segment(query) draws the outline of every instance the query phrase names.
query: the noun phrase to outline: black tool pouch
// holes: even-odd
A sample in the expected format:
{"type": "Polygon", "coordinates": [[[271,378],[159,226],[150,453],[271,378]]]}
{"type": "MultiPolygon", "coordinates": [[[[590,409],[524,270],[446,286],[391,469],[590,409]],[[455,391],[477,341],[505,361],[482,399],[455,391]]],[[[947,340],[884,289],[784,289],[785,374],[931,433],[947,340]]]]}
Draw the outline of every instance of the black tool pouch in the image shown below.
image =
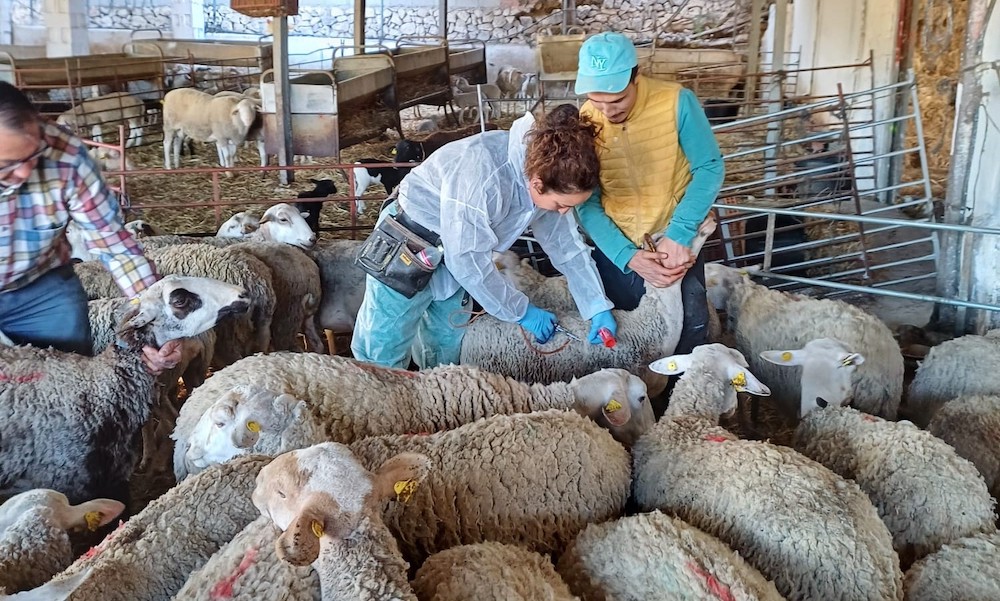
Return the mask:
{"type": "Polygon", "coordinates": [[[433,247],[432,243],[419,236],[398,222],[394,215],[386,215],[359,249],[354,263],[377,280],[408,298],[412,298],[416,293],[426,288],[436,267],[427,266],[417,255],[423,249],[433,247]]]}

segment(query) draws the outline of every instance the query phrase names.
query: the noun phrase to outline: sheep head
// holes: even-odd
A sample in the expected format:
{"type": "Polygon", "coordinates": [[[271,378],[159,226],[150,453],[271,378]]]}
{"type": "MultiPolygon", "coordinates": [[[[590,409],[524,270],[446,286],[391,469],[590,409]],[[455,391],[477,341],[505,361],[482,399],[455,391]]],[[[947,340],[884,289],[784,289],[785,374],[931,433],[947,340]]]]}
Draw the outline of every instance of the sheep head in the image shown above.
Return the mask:
{"type": "Polygon", "coordinates": [[[129,346],[141,346],[152,343],[159,347],[169,340],[195,336],[213,327],[224,317],[245,312],[249,309],[249,301],[243,289],[214,279],[188,276],[169,275],[155,283],[130,302],[131,307],[123,318],[117,333],[119,338],[129,346]]]}
{"type": "Polygon", "coordinates": [[[640,378],[622,369],[607,368],[571,381],[569,386],[576,400],[574,407],[578,413],[587,417],[609,430],[614,438],[626,446],[631,446],[650,429],[655,421],[652,407],[647,397],[646,385],[640,378]]]}
{"type": "Polygon", "coordinates": [[[760,266],[751,266],[740,269],[729,267],[715,263],[705,264],[706,290],[709,301],[716,310],[726,311],[728,301],[736,287],[750,281],[749,274],[760,272],[760,266]]]}
{"type": "Polygon", "coordinates": [[[65,494],[49,489],[33,489],[11,497],[0,506],[0,537],[2,539],[4,531],[20,519],[30,511],[47,509],[52,522],[64,531],[77,530],[94,530],[109,523],[124,510],[124,503],[110,499],[96,499],[71,506],[65,494]]]}
{"type": "Polygon", "coordinates": [[[316,241],[316,235],[305,220],[306,213],[301,212],[288,203],[279,203],[269,208],[260,220],[257,233],[265,240],[284,243],[307,249],[312,247],[316,241]]]}
{"type": "Polygon", "coordinates": [[[803,417],[817,407],[842,406],[850,403],[853,395],[852,379],[858,365],[864,364],[864,357],[848,348],[842,341],[832,338],[819,338],[808,342],[802,349],[772,350],[760,352],[761,358],[778,365],[787,366],[801,366],[801,392],[799,418],[803,417]]]}

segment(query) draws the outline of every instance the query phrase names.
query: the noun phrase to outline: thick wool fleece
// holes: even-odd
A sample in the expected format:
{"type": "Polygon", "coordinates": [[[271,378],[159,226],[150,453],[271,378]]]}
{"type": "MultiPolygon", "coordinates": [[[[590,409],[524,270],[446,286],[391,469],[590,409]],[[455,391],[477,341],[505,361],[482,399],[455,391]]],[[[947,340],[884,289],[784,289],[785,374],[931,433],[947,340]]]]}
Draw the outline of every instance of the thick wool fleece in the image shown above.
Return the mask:
{"type": "Polygon", "coordinates": [[[762,351],[781,349],[799,349],[813,339],[828,337],[840,340],[852,351],[863,355],[866,361],[857,367],[852,377],[853,393],[852,405],[864,412],[895,420],[902,393],[904,369],[902,354],[888,327],[876,317],[842,301],[812,299],[771,290],[751,282],[743,282],[735,287],[727,303],[727,314],[738,350],[747,358],[750,370],[771,389],[772,399],[789,415],[797,415],[801,401],[801,369],[776,365],[759,357],[762,351]]]}
{"type": "Polygon", "coordinates": [[[559,561],[558,570],[570,585],[571,589],[585,601],[667,599],[682,601],[705,601],[723,599],[734,601],[779,601],[783,599],[773,584],[724,543],[678,519],[655,511],[601,524],[590,524],[567,549],[559,561]]]}
{"type": "Polygon", "coordinates": [[[892,535],[894,546],[905,569],[913,561],[933,552],[946,542],[984,532],[995,532],[995,503],[975,465],[958,455],[952,447],[931,434],[912,425],[886,421],[848,407],[829,407],[810,412],[797,427],[793,444],[797,450],[844,477],[855,481],[869,496],[892,535]]]}
{"type": "Polygon", "coordinates": [[[99,545],[60,575],[59,580],[90,568],[91,573],[69,598],[73,601],[166,601],[180,589],[189,575],[260,514],[250,500],[257,474],[272,458],[249,455],[207,470],[174,487],[114,531],[99,545]]]}
{"type": "Polygon", "coordinates": [[[621,516],[630,485],[629,455],[625,448],[593,422],[574,413],[552,410],[537,413],[492,417],[448,431],[422,436],[378,436],[355,441],[350,448],[370,471],[401,451],[426,454],[435,467],[407,503],[389,509],[384,520],[400,541],[401,552],[414,568],[430,555],[457,545],[491,541],[522,545],[541,554],[561,551],[587,524],[621,516]]]}
{"type": "Polygon", "coordinates": [[[905,601],[995,601],[1000,598],[1000,534],[984,534],[957,540],[945,545],[938,551],[913,565],[904,577],[905,601]]]}
{"type": "Polygon", "coordinates": [[[1000,395],[1000,330],[993,330],[984,336],[968,335],[944,342],[931,348],[926,357],[921,363],[908,389],[907,404],[910,419],[919,426],[926,427],[936,412],[941,406],[958,397],[978,395],[1000,395]]]}
{"type": "Polygon", "coordinates": [[[703,418],[683,416],[663,419],[633,447],[635,480],[634,495],[643,510],[661,509],[724,541],[775,584],[782,595],[793,601],[897,600],[902,598],[901,575],[898,558],[892,548],[891,536],[866,495],[858,487],[819,464],[790,449],[762,442],[737,440],[731,433],[703,418]]]}
{"type": "Polygon", "coordinates": [[[40,586],[71,564],[73,559],[70,539],[66,531],[55,522],[52,509],[48,507],[34,507],[25,512],[17,521],[0,534],[0,592],[11,594],[40,586]]]}
{"type": "Polygon", "coordinates": [[[549,558],[517,546],[491,542],[455,547],[430,556],[417,573],[412,585],[419,601],[532,601],[536,600],[561,601],[578,601],[555,570],[549,558]]]}
{"type": "Polygon", "coordinates": [[[972,462],[984,478],[992,496],[1000,499],[1000,449],[996,443],[1000,438],[1000,396],[968,396],[958,398],[943,405],[935,414],[928,427],[929,431],[953,447],[959,455],[972,462]]]}

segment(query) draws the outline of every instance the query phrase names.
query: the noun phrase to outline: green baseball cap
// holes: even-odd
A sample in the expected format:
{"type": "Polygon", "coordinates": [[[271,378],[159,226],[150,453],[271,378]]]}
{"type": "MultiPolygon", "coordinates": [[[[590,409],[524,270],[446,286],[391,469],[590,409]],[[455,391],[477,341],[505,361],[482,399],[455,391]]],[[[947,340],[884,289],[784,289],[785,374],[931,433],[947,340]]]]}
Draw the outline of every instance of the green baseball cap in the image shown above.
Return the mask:
{"type": "Polygon", "coordinates": [[[583,43],[579,52],[578,72],[575,87],[576,94],[581,95],[593,92],[604,93],[618,93],[624,90],[630,82],[632,69],[638,65],[636,50],[631,40],[621,33],[613,32],[605,32],[590,37],[583,43]]]}

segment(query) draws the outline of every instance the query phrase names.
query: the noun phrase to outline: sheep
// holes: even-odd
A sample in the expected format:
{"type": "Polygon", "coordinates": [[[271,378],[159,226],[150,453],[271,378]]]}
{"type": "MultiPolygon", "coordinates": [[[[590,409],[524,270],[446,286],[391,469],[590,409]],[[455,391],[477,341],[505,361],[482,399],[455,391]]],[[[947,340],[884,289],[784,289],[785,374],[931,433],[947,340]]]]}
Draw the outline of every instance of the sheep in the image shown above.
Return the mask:
{"type": "Polygon", "coordinates": [[[108,523],[123,511],[125,505],[112,499],[95,499],[72,506],[64,495],[51,489],[35,489],[14,496],[0,506],[0,592],[12,593],[40,586],[71,564],[73,560],[69,531],[79,529],[94,531],[108,523]]]}
{"type": "Polygon", "coordinates": [[[194,89],[181,88],[169,91],[164,97],[163,106],[164,169],[177,168],[180,163],[180,148],[185,137],[204,142],[216,142],[221,167],[234,167],[236,145],[245,140],[257,114],[254,102],[246,98],[222,97],[217,98],[194,89]]]}
{"type": "Polygon", "coordinates": [[[997,448],[997,441],[1000,437],[1000,396],[972,395],[960,397],[945,404],[935,413],[928,426],[929,432],[952,446],[959,455],[973,463],[983,477],[993,497],[1000,498],[1000,452],[997,448]]]}
{"type": "Polygon", "coordinates": [[[529,99],[535,99],[538,95],[538,73],[531,72],[531,73],[524,73],[524,80],[520,92],[521,97],[529,99]]]}
{"type": "Polygon", "coordinates": [[[320,327],[336,332],[349,332],[353,331],[366,288],[366,274],[353,261],[364,240],[342,240],[338,239],[324,242],[313,249],[312,256],[319,267],[322,290],[321,306],[317,315],[320,327]]]}
{"type": "Polygon", "coordinates": [[[313,246],[318,238],[306,221],[307,216],[288,203],[278,203],[268,208],[260,219],[258,228],[246,237],[248,241],[269,242],[279,242],[308,249],[313,246]]]}
{"type": "Polygon", "coordinates": [[[1000,394],[1000,381],[993,377],[1000,372],[1000,330],[992,330],[983,336],[967,335],[944,342],[931,348],[925,359],[921,363],[908,389],[907,402],[907,417],[921,427],[926,427],[940,407],[953,399],[963,396],[1000,394]]]}
{"type": "Polygon", "coordinates": [[[741,440],[717,425],[719,416],[736,409],[735,388],[745,388],[758,395],[768,392],[746,369],[747,361],[733,349],[713,344],[696,347],[691,355],[666,357],[649,366],[668,375],[684,374],[675,385],[665,417],[634,445],[634,496],[641,511],[661,509],[718,538],[738,552],[790,601],[866,599],[901,600],[902,592],[899,560],[892,547],[892,537],[867,497],[857,485],[787,447],[757,441],[741,440]]]}
{"type": "MultiPolygon", "coordinates": [[[[446,144],[466,137],[480,133],[479,126],[471,126],[455,131],[445,131],[437,132],[421,140],[413,140],[403,139],[398,142],[392,152],[395,163],[422,162],[431,154],[446,144]]],[[[484,129],[488,131],[498,129],[495,124],[487,123],[484,129]]]]}
{"type": "Polygon", "coordinates": [[[270,457],[249,456],[215,467],[172,488],[112,532],[102,541],[38,591],[72,582],[70,599],[74,601],[166,601],[179,591],[190,574],[239,533],[260,514],[251,501],[255,480],[262,467],[271,461],[270,457]]]}
{"type": "MultiPolygon", "coordinates": [[[[460,363],[474,365],[492,372],[503,373],[522,381],[544,383],[562,381],[606,367],[617,367],[629,370],[643,378],[652,397],[657,395],[666,387],[666,379],[646,369],[650,361],[672,353],[680,337],[683,311],[680,282],[664,288],[648,287],[637,308],[631,311],[614,310],[613,314],[619,325],[616,346],[612,348],[581,342],[572,342],[559,334],[539,348],[533,346],[518,324],[499,321],[491,316],[483,315],[469,324],[462,343],[460,363]]],[[[577,311],[562,311],[558,308],[544,307],[555,312],[560,326],[584,338],[590,323],[581,319],[577,311]]],[[[711,217],[700,226],[691,250],[696,255],[707,238],[714,230],[715,224],[711,217]]]]}
{"type": "Polygon", "coordinates": [[[976,535],[946,544],[940,550],[918,562],[904,576],[905,601],[994,601],[1000,598],[1000,533],[976,535]]]}
{"type": "Polygon", "coordinates": [[[361,463],[370,469],[398,453],[409,452],[427,455],[435,465],[424,486],[420,486],[405,505],[389,508],[384,520],[399,540],[403,556],[415,567],[431,554],[459,545],[490,541],[521,545],[538,553],[553,553],[561,550],[589,523],[620,517],[628,497],[630,479],[629,452],[595,423],[574,413],[557,409],[526,414],[495,416],[443,432],[422,435],[375,436],[357,440],[349,446],[361,463]]]}
{"type": "Polygon", "coordinates": [[[155,379],[142,362],[144,345],[162,346],[168,340],[194,336],[214,326],[222,317],[246,311],[250,303],[241,288],[205,278],[167,276],[143,291],[121,323],[116,343],[95,358],[28,346],[0,348],[0,362],[4,367],[4,378],[0,379],[0,410],[6,419],[0,420],[0,437],[4,446],[0,458],[0,494],[40,487],[57,489],[74,502],[100,497],[127,500],[127,483],[136,459],[132,441],[148,418],[154,395],[155,379]]]}
{"type": "Polygon", "coordinates": [[[525,80],[525,75],[521,70],[509,65],[505,65],[499,69],[495,83],[499,89],[501,94],[501,98],[508,99],[516,98],[521,90],[525,80]]]}
{"type": "MultiPolygon", "coordinates": [[[[409,168],[389,167],[368,167],[364,165],[391,162],[373,158],[362,158],[354,163],[361,166],[353,168],[355,183],[354,189],[355,197],[360,199],[371,184],[381,184],[384,188],[387,195],[391,194],[410,170],[409,168]]],[[[363,200],[356,200],[356,209],[358,213],[364,212],[366,205],[363,200]]]]}
{"type": "Polygon", "coordinates": [[[494,84],[469,84],[465,78],[455,77],[453,83],[452,101],[454,105],[459,107],[463,120],[466,115],[468,109],[474,109],[478,113],[480,101],[487,106],[491,117],[500,117],[500,104],[496,102],[503,96],[500,88],[494,84]]]}
{"type": "Polygon", "coordinates": [[[129,131],[125,147],[139,146],[142,142],[142,121],[145,111],[142,101],[126,92],[115,92],[86,100],[58,116],[57,123],[74,129],[91,128],[92,138],[98,142],[102,142],[102,125],[125,121],[129,131]]]}
{"type": "MultiPolygon", "coordinates": [[[[294,205],[295,210],[299,212],[306,222],[312,232],[318,233],[320,226],[320,214],[322,210],[323,203],[322,199],[317,201],[303,202],[296,202],[294,205]]],[[[299,192],[297,198],[309,198],[324,199],[337,192],[336,186],[332,180],[328,179],[312,179],[308,180],[315,185],[313,190],[299,192]]]]}
{"type": "Polygon", "coordinates": [[[817,407],[842,406],[850,403],[853,390],[852,384],[857,366],[864,363],[865,357],[859,353],[855,353],[843,342],[835,338],[817,338],[806,343],[801,349],[771,350],[761,352],[759,357],[773,364],[789,367],[802,366],[800,379],[801,387],[799,416],[804,417],[817,407]]]}
{"type": "Polygon", "coordinates": [[[811,412],[798,424],[793,441],[795,449],[844,477],[855,481],[868,495],[893,537],[893,543],[904,570],[914,561],[934,552],[944,543],[982,532],[996,532],[995,502],[975,466],[958,455],[953,448],[933,435],[910,424],[886,421],[848,407],[829,407],[811,412]]]}
{"type": "Polygon", "coordinates": [[[430,556],[417,572],[411,584],[418,599],[425,601],[497,601],[520,600],[579,601],[556,572],[549,558],[516,546],[490,542],[457,546],[430,556]]]}
{"type": "Polygon", "coordinates": [[[762,351],[800,348],[810,340],[827,337],[837,338],[853,351],[865,356],[865,362],[856,369],[852,378],[851,405],[865,412],[888,419],[895,419],[902,392],[904,366],[902,356],[889,328],[876,317],[842,301],[815,299],[771,290],[752,282],[738,270],[715,264],[707,264],[706,269],[706,285],[717,309],[726,311],[737,347],[747,358],[751,368],[771,389],[777,405],[786,415],[801,417],[801,384],[798,375],[759,357],[762,351]]]}
{"type": "Polygon", "coordinates": [[[319,575],[323,601],[379,601],[386,600],[417,601],[407,580],[407,563],[401,556],[398,545],[381,517],[381,505],[394,497],[407,504],[414,488],[419,492],[433,464],[425,455],[403,453],[393,456],[366,470],[348,448],[336,443],[326,443],[282,455],[261,471],[253,497],[254,505],[283,532],[276,542],[277,556],[295,566],[313,565],[319,575]]]}
{"type": "Polygon", "coordinates": [[[609,599],[730,599],[779,601],[783,599],[773,584],[724,543],[678,519],[655,511],[601,524],[589,524],[567,548],[560,558],[557,569],[573,591],[585,601],[609,599]]]}
{"type": "Polygon", "coordinates": [[[270,349],[275,350],[302,350],[297,336],[300,332],[304,334],[310,350],[317,352],[325,347],[316,330],[314,317],[318,310],[322,292],[319,268],[315,261],[298,248],[290,245],[273,242],[245,242],[228,247],[233,251],[242,251],[254,256],[269,267],[272,273],[272,282],[277,310],[271,322],[270,349]]]}
{"type": "Polygon", "coordinates": [[[295,353],[275,353],[265,356],[248,357],[216,373],[191,393],[182,408],[172,437],[175,441],[174,470],[178,480],[197,469],[204,457],[221,451],[208,448],[203,440],[210,435],[231,454],[242,448],[247,452],[257,439],[234,449],[228,441],[243,435],[250,420],[269,427],[261,433],[261,445],[255,450],[273,454],[289,449],[287,440],[313,442],[310,433],[319,430],[330,440],[347,443],[372,435],[436,431],[453,428],[487,416],[551,409],[576,410],[612,430],[616,439],[630,445],[652,425],[652,411],[642,381],[622,370],[602,370],[566,384],[527,385],[508,378],[466,366],[445,366],[417,373],[384,368],[336,356],[295,353]],[[233,388],[248,385],[271,392],[253,403],[256,393],[246,389],[232,396],[233,388]],[[294,411],[295,398],[305,400],[309,411],[294,411]],[[274,403],[280,394],[292,395],[292,402],[274,403]],[[377,407],[370,405],[370,398],[379,398],[377,407]],[[221,432],[210,430],[214,424],[221,432]]]}
{"type": "Polygon", "coordinates": [[[131,171],[136,169],[135,164],[127,157],[122,162],[122,157],[120,152],[116,150],[102,147],[89,148],[88,152],[103,172],[131,171]]]}
{"type": "Polygon", "coordinates": [[[217,238],[243,238],[257,230],[260,224],[260,219],[250,211],[242,211],[234,214],[225,222],[220,227],[216,234],[217,238]]]}
{"type": "Polygon", "coordinates": [[[143,220],[133,220],[124,224],[124,228],[135,238],[140,238],[165,235],[165,233],[162,229],[143,220]]]}

